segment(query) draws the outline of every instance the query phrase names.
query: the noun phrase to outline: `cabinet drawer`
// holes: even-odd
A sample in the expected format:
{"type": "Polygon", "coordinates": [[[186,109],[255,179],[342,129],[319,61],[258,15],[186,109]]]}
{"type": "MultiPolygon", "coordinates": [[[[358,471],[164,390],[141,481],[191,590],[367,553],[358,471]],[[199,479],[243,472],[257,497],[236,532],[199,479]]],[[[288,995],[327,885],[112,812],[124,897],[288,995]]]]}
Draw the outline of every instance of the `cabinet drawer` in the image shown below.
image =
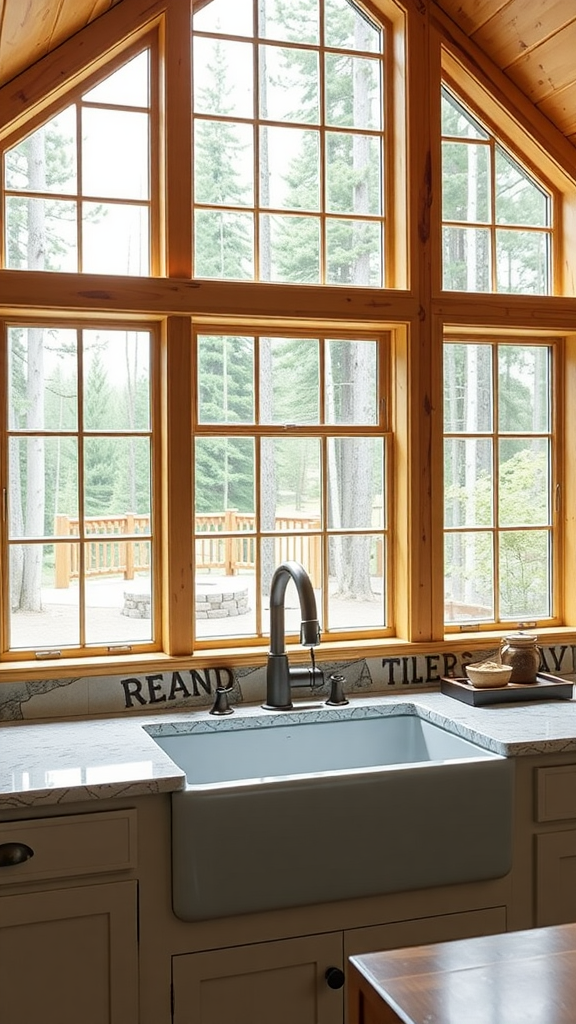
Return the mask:
{"type": "Polygon", "coordinates": [[[541,822],[569,819],[576,819],[576,765],[568,765],[537,769],[536,804],[536,821],[541,822]]]}
{"type": "Polygon", "coordinates": [[[18,863],[0,867],[0,886],[38,880],[106,873],[128,870],[136,867],[136,810],[124,809],[119,811],[95,813],[0,823],[0,847],[4,844],[23,844],[33,852],[29,859],[18,863]]]}

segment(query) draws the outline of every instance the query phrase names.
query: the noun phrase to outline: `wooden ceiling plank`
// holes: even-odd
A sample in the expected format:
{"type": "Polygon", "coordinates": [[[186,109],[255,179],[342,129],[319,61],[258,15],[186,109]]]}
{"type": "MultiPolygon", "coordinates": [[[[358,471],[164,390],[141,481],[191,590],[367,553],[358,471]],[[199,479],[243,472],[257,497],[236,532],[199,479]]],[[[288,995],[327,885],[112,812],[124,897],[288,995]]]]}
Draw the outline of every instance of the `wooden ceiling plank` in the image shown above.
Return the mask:
{"type": "Polygon", "coordinates": [[[465,34],[471,36],[498,11],[507,7],[512,0],[436,0],[438,5],[455,23],[465,34]]]}
{"type": "Polygon", "coordinates": [[[58,16],[55,24],[50,42],[50,50],[54,49],[66,40],[88,25],[91,19],[92,10],[94,5],[94,0],[59,0],[58,9],[58,16]]]}
{"type": "MultiPolygon", "coordinates": [[[[34,63],[48,52],[50,38],[57,12],[54,0],[5,0],[2,24],[1,63],[1,82],[8,81],[27,66],[34,63]]],[[[82,8],[82,1],[78,0],[78,5],[82,8]]]]}
{"type": "Polygon", "coordinates": [[[474,40],[491,58],[501,69],[505,70],[526,53],[569,25],[574,19],[574,7],[565,0],[512,0],[506,7],[497,12],[473,34],[474,40]]]}
{"type": "Polygon", "coordinates": [[[566,87],[576,80],[575,54],[576,50],[576,15],[573,20],[560,31],[520,57],[506,72],[509,76],[536,105],[553,93],[566,87]]]}
{"type": "Polygon", "coordinates": [[[558,127],[561,132],[567,136],[572,135],[576,130],[576,80],[558,93],[555,93],[539,103],[538,107],[543,114],[558,127]]]}

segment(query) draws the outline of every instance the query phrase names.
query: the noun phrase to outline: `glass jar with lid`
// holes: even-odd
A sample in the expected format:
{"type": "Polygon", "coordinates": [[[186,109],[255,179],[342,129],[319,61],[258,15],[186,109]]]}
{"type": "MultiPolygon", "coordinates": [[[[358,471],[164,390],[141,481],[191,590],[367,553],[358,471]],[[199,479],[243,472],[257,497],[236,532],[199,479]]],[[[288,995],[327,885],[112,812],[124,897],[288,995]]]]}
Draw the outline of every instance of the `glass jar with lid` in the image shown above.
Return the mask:
{"type": "Polygon", "coordinates": [[[540,649],[538,645],[536,635],[519,632],[503,637],[500,650],[501,660],[503,664],[512,666],[512,672],[509,683],[535,683],[540,664],[540,649]]]}

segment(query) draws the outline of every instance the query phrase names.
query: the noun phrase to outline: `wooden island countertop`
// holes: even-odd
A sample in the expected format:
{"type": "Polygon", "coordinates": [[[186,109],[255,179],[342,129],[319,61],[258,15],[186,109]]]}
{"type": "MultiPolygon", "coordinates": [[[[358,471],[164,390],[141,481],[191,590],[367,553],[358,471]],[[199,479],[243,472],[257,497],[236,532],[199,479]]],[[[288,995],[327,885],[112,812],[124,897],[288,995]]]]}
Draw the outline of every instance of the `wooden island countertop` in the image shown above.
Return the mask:
{"type": "Polygon", "coordinates": [[[348,986],[349,1024],[576,1024],[576,924],[556,926],[368,954],[351,957],[348,986]]]}

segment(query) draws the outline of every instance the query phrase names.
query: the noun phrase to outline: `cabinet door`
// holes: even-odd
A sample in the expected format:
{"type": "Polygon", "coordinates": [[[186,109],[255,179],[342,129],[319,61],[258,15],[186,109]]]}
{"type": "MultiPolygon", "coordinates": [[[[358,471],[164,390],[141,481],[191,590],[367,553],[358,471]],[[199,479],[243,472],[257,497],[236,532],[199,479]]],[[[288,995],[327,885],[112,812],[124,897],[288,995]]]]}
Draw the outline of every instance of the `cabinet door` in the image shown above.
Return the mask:
{"type": "Polygon", "coordinates": [[[138,1024],[137,882],[123,882],[0,897],[0,1020],[8,1024],[138,1024]]]}
{"type": "Polygon", "coordinates": [[[572,830],[537,835],[536,843],[536,927],[568,923],[576,921],[576,830],[572,830]]]}
{"type": "Polygon", "coordinates": [[[175,956],[173,960],[174,1024],[294,1024],[341,1024],[343,1017],[343,988],[331,988],[324,977],[329,967],[342,968],[342,933],[332,934],[270,942],[203,953],[175,956]]]}

